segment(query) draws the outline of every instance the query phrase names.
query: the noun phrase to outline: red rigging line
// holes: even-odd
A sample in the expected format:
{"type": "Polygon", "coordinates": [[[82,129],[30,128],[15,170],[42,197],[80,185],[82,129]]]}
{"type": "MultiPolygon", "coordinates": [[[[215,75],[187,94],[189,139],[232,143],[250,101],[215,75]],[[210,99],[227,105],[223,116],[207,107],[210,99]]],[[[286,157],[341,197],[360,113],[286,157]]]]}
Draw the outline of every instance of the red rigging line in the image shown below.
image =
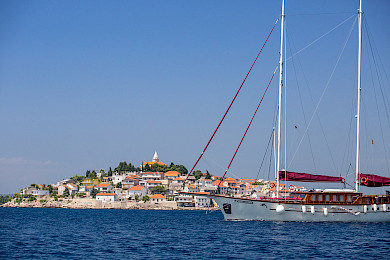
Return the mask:
{"type": "Polygon", "coordinates": [[[186,181],[202,157],[215,135],[226,116],[234,102],[240,91],[251,71],[259,56],[267,42],[275,27],[279,20],[279,17],[274,24],[270,32],[262,46],[260,50],[250,68],[239,88],[233,99],[219,123],[205,147],[197,160],[194,165],[188,173],[183,183],[183,187],[185,185],[186,181]]]}
{"type": "Polygon", "coordinates": [[[256,116],[258,110],[270,85],[278,68],[279,67],[276,67],[268,84],[265,90],[257,107],[252,117],[240,142],[237,148],[236,149],[234,154],[230,161],[228,166],[222,177],[220,182],[218,183],[218,187],[216,188],[219,188],[221,183],[229,169],[240,147],[251,125],[255,116],[256,116]]]}

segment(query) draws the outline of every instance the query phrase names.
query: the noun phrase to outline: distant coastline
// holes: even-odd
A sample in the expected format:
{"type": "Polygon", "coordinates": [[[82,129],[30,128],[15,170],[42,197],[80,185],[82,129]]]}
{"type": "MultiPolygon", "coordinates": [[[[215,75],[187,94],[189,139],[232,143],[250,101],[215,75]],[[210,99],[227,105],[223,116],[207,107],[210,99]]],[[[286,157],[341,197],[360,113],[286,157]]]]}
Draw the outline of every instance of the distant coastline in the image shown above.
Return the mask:
{"type": "Polygon", "coordinates": [[[122,162],[113,170],[110,166],[107,172],[102,168],[99,172],[87,170],[85,175],[77,175],[67,179],[63,179],[51,184],[31,184],[11,196],[2,197],[1,207],[51,208],[100,209],[110,208],[115,209],[147,209],[170,210],[220,210],[214,202],[208,195],[217,194],[240,197],[270,197],[275,195],[275,185],[271,187],[272,182],[261,179],[241,179],[227,178],[223,179],[206,171],[195,170],[190,174],[184,165],[168,164],[161,162],[156,151],[151,161],[144,162],[138,167],[126,162],[122,162]]]}

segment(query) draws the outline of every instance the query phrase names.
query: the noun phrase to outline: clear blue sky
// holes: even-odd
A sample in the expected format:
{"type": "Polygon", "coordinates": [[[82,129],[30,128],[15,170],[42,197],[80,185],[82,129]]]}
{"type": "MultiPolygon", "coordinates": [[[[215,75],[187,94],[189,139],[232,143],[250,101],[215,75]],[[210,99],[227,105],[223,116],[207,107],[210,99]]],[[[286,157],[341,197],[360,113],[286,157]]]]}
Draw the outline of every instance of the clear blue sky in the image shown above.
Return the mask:
{"type": "MultiPolygon", "coordinates": [[[[0,2],[0,108],[1,116],[0,139],[0,193],[13,193],[32,183],[54,183],[64,178],[84,174],[86,170],[116,167],[121,160],[138,165],[151,159],[156,149],[162,162],[182,164],[190,168],[203,148],[249,68],[273,24],[280,14],[280,1],[24,1],[5,1],[0,2]]],[[[328,144],[334,152],[335,168],[330,157],[318,121],[314,120],[309,131],[316,160],[314,167],[308,142],[303,142],[290,170],[334,174],[344,174],[351,160],[342,160],[345,148],[353,148],[353,141],[347,142],[356,83],[356,52],[357,32],[355,26],[342,59],[318,111],[328,144]]],[[[222,174],[278,61],[280,30],[279,23],[236,104],[206,155],[197,168],[218,175],[222,174]]],[[[287,33],[290,44],[288,53],[296,52],[352,15],[358,9],[358,0],[295,1],[286,1],[287,33]],[[335,13],[316,16],[298,14],[335,13]]],[[[352,18],[333,33],[303,52],[294,59],[301,90],[310,85],[314,102],[314,106],[308,96],[302,96],[308,107],[305,113],[307,122],[324,88],[354,19],[352,18]]],[[[277,85],[276,79],[230,171],[242,178],[256,177],[271,129],[277,85]]],[[[386,0],[365,1],[363,6],[376,48],[380,52],[385,72],[389,75],[390,2],[386,0]]],[[[294,148],[305,128],[302,117],[293,64],[287,63],[288,83],[288,118],[287,127],[293,137],[288,142],[288,154],[294,154],[294,148]]],[[[375,145],[372,154],[364,153],[365,171],[371,170],[389,176],[383,144],[389,144],[389,124],[386,120],[382,123],[383,135],[374,127],[375,145]]],[[[376,123],[375,114],[365,114],[374,121],[362,127],[367,130],[376,123]]],[[[382,86],[388,96],[389,81],[382,75],[382,86]]],[[[370,99],[364,99],[365,108],[376,103],[370,99]]],[[[372,83],[371,77],[362,81],[367,85],[372,83]]],[[[259,177],[266,178],[268,173],[261,173],[259,177]]],[[[367,134],[365,141],[371,140],[371,135],[367,134]]],[[[354,158],[352,150],[347,158],[354,158]]]]}

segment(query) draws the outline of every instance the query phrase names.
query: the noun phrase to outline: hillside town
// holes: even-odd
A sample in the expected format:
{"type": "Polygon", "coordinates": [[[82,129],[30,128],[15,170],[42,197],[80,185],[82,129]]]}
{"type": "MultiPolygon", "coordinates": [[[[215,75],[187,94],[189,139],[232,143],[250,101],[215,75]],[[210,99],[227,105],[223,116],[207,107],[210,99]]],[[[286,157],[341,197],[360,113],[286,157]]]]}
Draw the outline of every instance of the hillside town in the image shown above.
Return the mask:
{"type": "MultiPolygon", "coordinates": [[[[226,178],[221,181],[221,177],[215,176],[207,172],[196,171],[186,179],[188,171],[182,166],[177,166],[172,163],[170,168],[160,160],[156,151],[151,161],[143,163],[137,168],[122,162],[111,174],[105,173],[102,169],[99,173],[87,171],[86,176],[77,176],[59,181],[54,184],[47,185],[41,184],[34,184],[24,188],[18,193],[14,194],[13,199],[2,206],[15,207],[56,207],[79,208],[120,208],[129,209],[133,208],[148,209],[216,209],[214,202],[204,195],[217,194],[229,195],[237,197],[249,197],[253,198],[268,197],[275,197],[276,187],[274,182],[258,179],[242,179],[226,178]],[[165,169],[165,171],[151,171],[151,169],[165,169]],[[180,170],[171,170],[172,166],[180,170]]],[[[304,187],[296,187],[291,185],[287,188],[281,183],[282,188],[281,192],[287,194],[294,190],[304,190],[304,187]]]]}

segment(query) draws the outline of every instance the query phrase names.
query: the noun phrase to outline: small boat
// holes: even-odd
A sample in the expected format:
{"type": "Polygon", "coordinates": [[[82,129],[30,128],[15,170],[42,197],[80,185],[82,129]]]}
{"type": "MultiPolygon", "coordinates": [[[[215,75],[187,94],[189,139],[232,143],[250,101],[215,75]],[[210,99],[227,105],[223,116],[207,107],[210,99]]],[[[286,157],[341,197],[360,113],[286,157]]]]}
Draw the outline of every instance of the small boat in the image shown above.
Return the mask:
{"type": "MultiPolygon", "coordinates": [[[[284,0],[282,0],[281,27],[281,39],[279,69],[279,93],[278,116],[277,135],[277,144],[275,144],[276,157],[275,162],[276,191],[274,197],[270,198],[248,197],[238,197],[222,194],[206,195],[217,203],[223,214],[225,220],[232,221],[258,220],[263,221],[305,221],[316,222],[320,221],[341,222],[390,222],[390,195],[388,191],[382,195],[364,195],[360,190],[361,186],[375,187],[390,186],[390,178],[369,174],[360,173],[360,114],[361,72],[362,12],[362,0],[359,4],[358,16],[359,36],[358,56],[357,105],[356,168],[355,189],[327,189],[307,191],[290,191],[287,196],[282,196],[280,181],[307,182],[342,182],[346,181],[341,177],[337,177],[280,170],[281,160],[281,126],[283,71],[284,29],[285,18],[284,5],[284,0]]],[[[187,177],[189,176],[209,145],[211,138],[187,177]]]]}

